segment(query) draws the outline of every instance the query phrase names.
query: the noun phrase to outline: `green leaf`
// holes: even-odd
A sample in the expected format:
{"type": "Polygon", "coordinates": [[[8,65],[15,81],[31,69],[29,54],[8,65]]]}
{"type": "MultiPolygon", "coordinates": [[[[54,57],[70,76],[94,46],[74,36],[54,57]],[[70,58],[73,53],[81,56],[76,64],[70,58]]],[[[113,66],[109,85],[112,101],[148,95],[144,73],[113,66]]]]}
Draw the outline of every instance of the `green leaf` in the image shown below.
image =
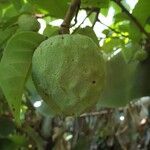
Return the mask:
{"type": "Polygon", "coordinates": [[[35,14],[36,13],[35,8],[32,4],[28,3],[25,3],[20,10],[20,13],[24,13],[35,14]]]}
{"type": "Polygon", "coordinates": [[[20,109],[22,96],[25,82],[29,69],[31,66],[31,62],[33,53],[35,49],[45,38],[43,36],[33,32],[24,32],[14,35],[8,42],[3,54],[0,65],[0,85],[2,89],[10,107],[12,110],[17,123],[19,123],[20,115],[20,109]]]}
{"type": "Polygon", "coordinates": [[[137,51],[141,49],[140,45],[137,43],[130,43],[128,44],[123,47],[122,46],[122,51],[125,61],[128,62],[132,61],[134,56],[137,51]]]}
{"type": "Polygon", "coordinates": [[[100,11],[100,13],[106,17],[108,14],[109,8],[102,8],[100,11]]]}
{"type": "Polygon", "coordinates": [[[133,11],[133,13],[132,13],[143,26],[145,25],[146,21],[150,15],[150,10],[149,12],[150,5],[150,1],[148,0],[139,0],[133,11]]]}
{"type": "Polygon", "coordinates": [[[82,0],[81,3],[82,6],[85,7],[93,7],[106,8],[109,6],[109,1],[111,0],[82,0]]]}
{"type": "Polygon", "coordinates": [[[59,33],[59,27],[51,26],[52,25],[47,25],[43,33],[43,35],[47,36],[48,37],[52,36],[60,34],[59,33]]]}
{"type": "Polygon", "coordinates": [[[121,52],[119,53],[111,58],[111,59],[107,61],[107,65],[106,72],[107,72],[106,79],[106,84],[104,90],[97,106],[99,107],[103,106],[108,107],[122,107],[129,103],[132,99],[131,100],[130,94],[132,87],[132,83],[134,76],[135,71],[137,64],[137,62],[131,62],[130,64],[126,64],[126,62],[125,62],[121,52]]]}
{"type": "Polygon", "coordinates": [[[58,0],[28,0],[31,4],[36,6],[37,8],[45,10],[50,14],[50,16],[58,18],[64,18],[66,12],[69,5],[70,0],[60,0],[62,1],[58,0]]]}
{"type": "Polygon", "coordinates": [[[106,40],[105,39],[103,46],[102,45],[102,50],[107,53],[110,53],[116,50],[117,50],[117,49],[122,47],[123,41],[121,39],[117,38],[110,38],[106,40]]]}
{"type": "Polygon", "coordinates": [[[11,0],[13,4],[16,9],[16,10],[20,10],[23,4],[23,0],[11,0]]]}
{"type": "Polygon", "coordinates": [[[150,33],[150,25],[148,23],[145,27],[145,30],[150,33]]]}
{"type": "Polygon", "coordinates": [[[121,8],[114,2],[112,1],[110,1],[110,3],[109,7],[113,7],[115,11],[115,14],[122,12],[121,8]]]}
{"type": "Polygon", "coordinates": [[[14,27],[10,27],[4,30],[0,30],[0,36],[1,34],[0,39],[0,46],[2,46],[12,35],[16,32],[17,28],[17,26],[12,26],[14,27]]]}
{"type": "Polygon", "coordinates": [[[18,19],[18,15],[13,17],[4,18],[4,23],[3,21],[2,27],[4,30],[9,27],[16,26],[17,21],[18,19]]]}
{"type": "Polygon", "coordinates": [[[84,28],[79,28],[75,33],[81,34],[89,37],[92,38],[95,43],[99,46],[99,41],[94,31],[91,27],[88,26],[84,28]]]}
{"type": "Polygon", "coordinates": [[[129,19],[127,15],[123,12],[119,13],[114,16],[115,23],[120,22],[126,20],[128,20],[129,19]]]}
{"type": "Polygon", "coordinates": [[[3,18],[10,18],[18,15],[18,13],[14,6],[12,5],[8,5],[10,6],[6,8],[3,15],[3,18]]]}
{"type": "Polygon", "coordinates": [[[150,58],[149,58],[144,61],[139,63],[137,67],[136,68],[136,72],[135,70],[134,77],[132,83],[133,86],[131,90],[131,98],[138,99],[136,98],[140,98],[146,96],[150,96],[150,58]]]}
{"type": "Polygon", "coordinates": [[[130,25],[128,33],[129,31],[129,38],[133,39],[132,40],[132,41],[137,42],[139,42],[142,37],[142,33],[140,32],[139,27],[138,29],[136,25],[135,27],[135,25],[131,20],[130,25]]]}

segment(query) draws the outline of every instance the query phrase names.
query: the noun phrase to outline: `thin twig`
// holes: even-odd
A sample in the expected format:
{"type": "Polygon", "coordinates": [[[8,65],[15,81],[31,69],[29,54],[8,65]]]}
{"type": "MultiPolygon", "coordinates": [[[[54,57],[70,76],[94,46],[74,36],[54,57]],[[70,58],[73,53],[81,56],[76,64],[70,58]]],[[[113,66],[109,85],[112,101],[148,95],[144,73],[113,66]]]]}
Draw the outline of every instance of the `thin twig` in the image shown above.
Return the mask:
{"type": "Polygon", "coordinates": [[[80,5],[78,5],[77,9],[74,20],[74,24],[73,24],[69,27],[72,27],[76,25],[77,23],[77,19],[80,8],[80,5]]]}
{"type": "Polygon", "coordinates": [[[114,32],[121,35],[122,36],[126,38],[129,36],[127,35],[125,35],[122,33],[109,26],[105,24],[99,19],[97,21],[108,28],[109,29],[114,32]]]}
{"type": "Polygon", "coordinates": [[[84,19],[79,25],[73,32],[74,33],[78,30],[85,21],[92,13],[94,11],[91,10],[84,19]]]}
{"type": "Polygon", "coordinates": [[[99,8],[95,11],[96,15],[95,13],[95,18],[93,23],[92,28],[94,27],[98,19],[100,9],[99,8]]]}
{"type": "Polygon", "coordinates": [[[82,117],[91,116],[99,116],[107,114],[113,113],[113,110],[102,110],[104,111],[97,112],[85,113],[79,116],[82,118],[82,117]]]}
{"type": "MultiPolygon", "coordinates": [[[[120,1],[114,0],[113,1],[123,10],[121,11],[125,12],[128,16],[139,29],[142,33],[144,33],[149,39],[150,37],[149,32],[148,34],[140,23],[136,18],[137,17],[135,17],[131,14],[129,12],[122,4],[120,1]]],[[[142,12],[141,11],[141,13],[142,13],[142,12]]]]}
{"type": "Polygon", "coordinates": [[[70,5],[65,16],[63,23],[61,24],[60,33],[63,34],[68,34],[69,32],[70,25],[71,21],[74,16],[76,12],[78,7],[79,7],[80,3],[80,0],[72,0],[70,5]]]}

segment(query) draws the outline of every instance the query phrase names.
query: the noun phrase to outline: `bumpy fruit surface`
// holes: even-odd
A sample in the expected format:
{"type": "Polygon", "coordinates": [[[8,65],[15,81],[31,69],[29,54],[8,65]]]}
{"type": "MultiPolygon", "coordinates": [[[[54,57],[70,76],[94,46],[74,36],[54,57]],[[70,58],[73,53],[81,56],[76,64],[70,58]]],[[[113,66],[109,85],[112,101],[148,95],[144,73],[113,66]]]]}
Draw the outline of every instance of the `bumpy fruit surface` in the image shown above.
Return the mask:
{"type": "Polygon", "coordinates": [[[18,19],[18,24],[20,28],[21,29],[27,31],[38,31],[40,27],[40,25],[36,18],[33,16],[28,14],[25,14],[21,15],[18,19]]]}
{"type": "Polygon", "coordinates": [[[74,115],[78,115],[94,105],[95,105],[99,98],[104,85],[105,73],[105,63],[97,45],[93,41],[92,39],[86,36],[77,34],[73,35],[59,35],[51,37],[47,40],[41,43],[41,44],[35,51],[33,56],[32,67],[32,73],[34,81],[38,91],[42,97],[49,105],[53,113],[57,114],[74,115]]]}

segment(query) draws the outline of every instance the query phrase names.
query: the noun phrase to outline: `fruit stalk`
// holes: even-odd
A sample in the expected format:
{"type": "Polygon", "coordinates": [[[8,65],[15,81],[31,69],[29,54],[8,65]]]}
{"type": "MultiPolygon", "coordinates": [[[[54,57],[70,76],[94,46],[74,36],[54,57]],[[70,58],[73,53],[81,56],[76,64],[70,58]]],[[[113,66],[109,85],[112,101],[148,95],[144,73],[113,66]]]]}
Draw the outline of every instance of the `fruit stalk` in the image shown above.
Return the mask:
{"type": "Polygon", "coordinates": [[[78,8],[80,4],[80,0],[72,0],[70,5],[66,13],[63,23],[61,25],[60,34],[69,34],[69,30],[71,21],[74,16],[76,11],[77,11],[77,7],[78,8]]]}

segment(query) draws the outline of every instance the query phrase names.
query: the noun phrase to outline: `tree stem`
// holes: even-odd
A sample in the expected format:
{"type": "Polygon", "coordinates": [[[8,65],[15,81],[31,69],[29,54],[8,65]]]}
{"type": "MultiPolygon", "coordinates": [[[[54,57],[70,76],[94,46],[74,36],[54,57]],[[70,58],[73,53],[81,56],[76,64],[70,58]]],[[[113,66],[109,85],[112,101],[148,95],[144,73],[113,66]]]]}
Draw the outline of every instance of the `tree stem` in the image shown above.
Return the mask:
{"type": "Polygon", "coordinates": [[[80,4],[80,0],[72,0],[70,5],[66,13],[63,23],[61,24],[60,33],[61,34],[69,34],[69,30],[71,21],[74,16],[76,11],[77,11],[77,7],[78,8],[80,4]]]}

